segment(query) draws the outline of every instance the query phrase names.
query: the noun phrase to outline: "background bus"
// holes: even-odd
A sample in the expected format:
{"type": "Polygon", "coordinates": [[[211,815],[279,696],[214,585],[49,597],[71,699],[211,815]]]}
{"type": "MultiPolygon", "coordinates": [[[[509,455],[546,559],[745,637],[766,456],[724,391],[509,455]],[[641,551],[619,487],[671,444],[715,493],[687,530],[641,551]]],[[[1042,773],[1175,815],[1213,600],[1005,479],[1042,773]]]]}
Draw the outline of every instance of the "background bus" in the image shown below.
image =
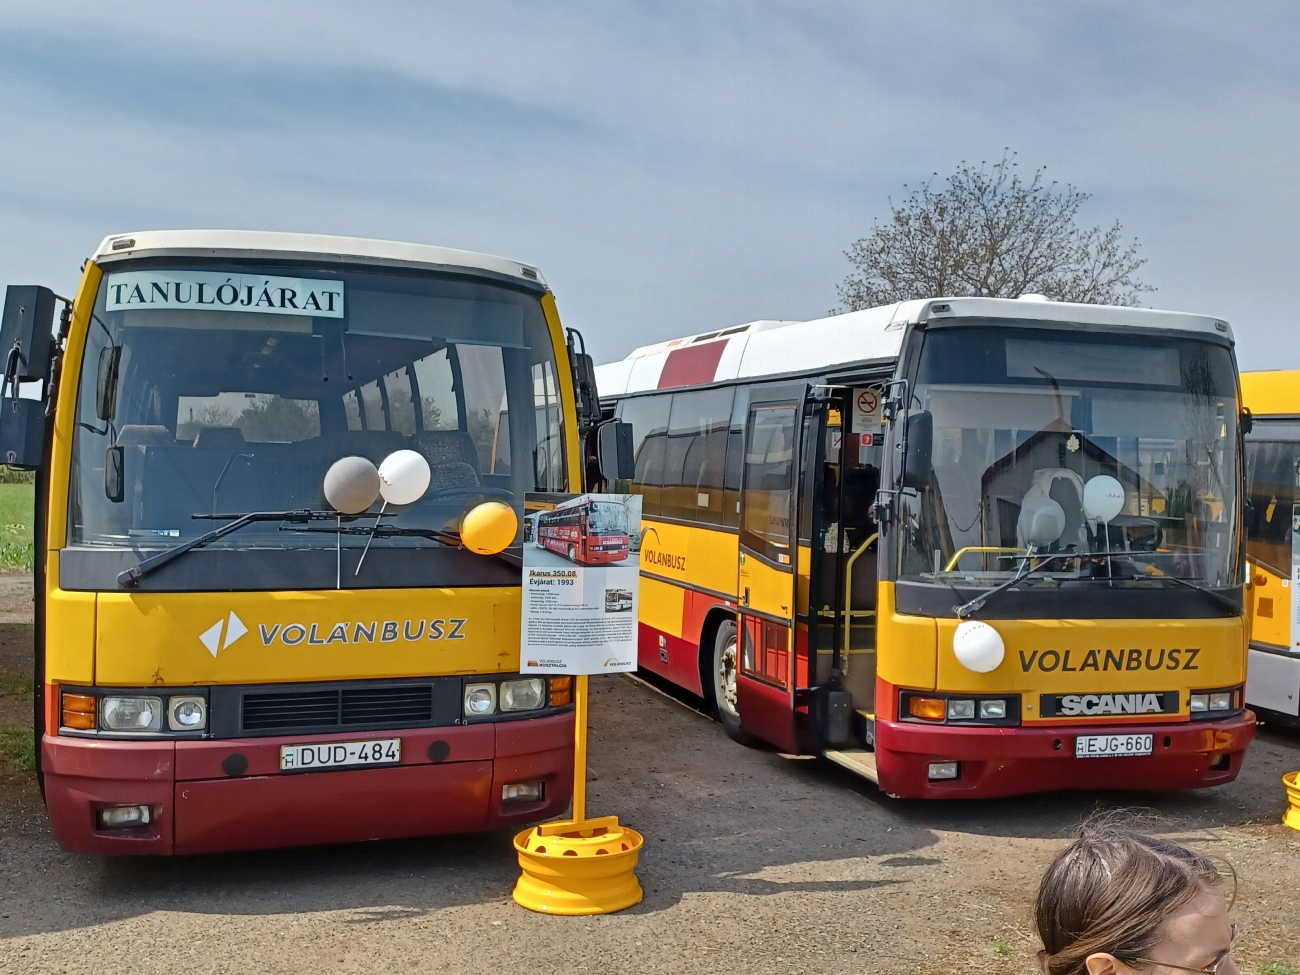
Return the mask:
{"type": "Polygon", "coordinates": [[[1294,618],[1298,608],[1292,596],[1300,554],[1295,548],[1300,476],[1300,371],[1272,371],[1241,374],[1244,404],[1253,412],[1253,427],[1246,437],[1247,516],[1247,545],[1251,574],[1250,590],[1251,632],[1246,703],[1270,720],[1300,728],[1300,627],[1294,618]]]}
{"type": "Polygon", "coordinates": [[[901,796],[986,796],[1066,788],[1192,788],[1233,780],[1255,727],[1242,701],[1245,664],[1237,378],[1230,331],[1223,321],[1179,313],[1034,301],[959,298],[915,301],[803,323],[765,321],[650,346],[597,370],[606,407],[634,428],[635,484],[644,502],[640,612],[641,667],[707,698],[732,738],[765,740],[786,752],[822,754],[901,796]]]}
{"type": "Polygon", "coordinates": [[[14,381],[48,381],[52,418],[41,401],[6,399],[1,437],[9,462],[38,468],[36,710],[39,771],[55,836],[67,850],[96,853],[186,853],[488,829],[547,818],[566,809],[571,795],[574,727],[569,680],[524,677],[515,672],[521,593],[519,542],[499,556],[478,556],[455,544],[460,515],[486,499],[505,500],[520,514],[525,491],[572,491],[580,485],[573,374],[550,291],[536,270],[504,259],[423,245],[291,234],[181,231],[110,236],[95,250],[52,350],[48,340],[55,296],[40,288],[10,288],[3,336],[14,381]],[[429,490],[413,504],[356,520],[323,516],[322,477],[333,462],[349,454],[379,461],[400,448],[420,452],[432,471],[429,490]],[[251,512],[276,513],[236,524],[231,519],[251,512]],[[204,535],[223,524],[238,528],[219,538],[204,535]],[[510,402],[508,435],[497,422],[510,402]]]}
{"type": "Polygon", "coordinates": [[[584,496],[563,503],[551,510],[545,510],[536,515],[536,536],[538,546],[563,555],[573,562],[590,565],[597,565],[624,561],[629,553],[630,540],[628,513],[625,505],[615,502],[594,500],[584,496]]]}

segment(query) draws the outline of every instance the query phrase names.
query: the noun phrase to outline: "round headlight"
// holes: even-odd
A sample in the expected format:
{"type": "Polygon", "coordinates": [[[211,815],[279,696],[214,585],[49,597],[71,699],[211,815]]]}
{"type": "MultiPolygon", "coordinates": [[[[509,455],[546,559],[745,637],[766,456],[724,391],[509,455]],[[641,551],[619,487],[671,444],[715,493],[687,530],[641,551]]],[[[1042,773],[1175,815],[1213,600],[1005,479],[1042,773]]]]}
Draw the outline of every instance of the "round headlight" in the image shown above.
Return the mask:
{"type": "Polygon", "coordinates": [[[206,703],[202,697],[194,696],[185,696],[181,697],[172,697],[169,701],[168,717],[170,729],[174,731],[195,731],[202,730],[206,725],[206,703]]]}
{"type": "Polygon", "coordinates": [[[471,684],[466,686],[464,698],[464,713],[468,716],[481,716],[491,714],[496,708],[496,684],[471,684]]]}

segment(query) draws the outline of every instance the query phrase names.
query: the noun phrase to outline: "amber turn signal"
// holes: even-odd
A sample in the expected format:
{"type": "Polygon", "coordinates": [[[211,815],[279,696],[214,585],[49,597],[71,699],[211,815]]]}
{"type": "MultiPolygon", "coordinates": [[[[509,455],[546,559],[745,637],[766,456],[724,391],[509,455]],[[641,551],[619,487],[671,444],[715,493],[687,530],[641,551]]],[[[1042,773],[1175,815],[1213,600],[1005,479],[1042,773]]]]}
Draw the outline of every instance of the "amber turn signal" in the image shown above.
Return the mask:
{"type": "Polygon", "coordinates": [[[549,702],[552,707],[570,704],[572,700],[572,678],[568,676],[551,678],[549,682],[549,702]]]}
{"type": "Polygon", "coordinates": [[[940,698],[918,697],[911,697],[908,704],[910,716],[929,721],[943,721],[946,714],[946,705],[944,700],[940,698]]]}
{"type": "Polygon", "coordinates": [[[96,698],[92,695],[65,693],[61,695],[62,718],[61,726],[76,730],[96,730],[96,698]]]}

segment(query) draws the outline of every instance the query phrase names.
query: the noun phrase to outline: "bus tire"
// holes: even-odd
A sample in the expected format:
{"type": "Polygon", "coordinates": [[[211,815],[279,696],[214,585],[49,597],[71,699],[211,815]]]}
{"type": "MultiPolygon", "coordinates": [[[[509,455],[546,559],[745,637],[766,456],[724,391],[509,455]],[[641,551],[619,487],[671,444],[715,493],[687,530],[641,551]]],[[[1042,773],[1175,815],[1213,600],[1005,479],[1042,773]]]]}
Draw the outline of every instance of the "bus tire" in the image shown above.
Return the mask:
{"type": "Polygon", "coordinates": [[[738,667],[738,650],[737,627],[734,620],[726,620],[719,625],[714,640],[710,683],[715,713],[726,734],[738,743],[749,746],[755,744],[757,739],[744,729],[736,703],[736,679],[738,667]]]}
{"type": "Polygon", "coordinates": [[[576,548],[574,545],[570,544],[568,548],[567,556],[570,561],[577,562],[576,552],[576,548]]]}

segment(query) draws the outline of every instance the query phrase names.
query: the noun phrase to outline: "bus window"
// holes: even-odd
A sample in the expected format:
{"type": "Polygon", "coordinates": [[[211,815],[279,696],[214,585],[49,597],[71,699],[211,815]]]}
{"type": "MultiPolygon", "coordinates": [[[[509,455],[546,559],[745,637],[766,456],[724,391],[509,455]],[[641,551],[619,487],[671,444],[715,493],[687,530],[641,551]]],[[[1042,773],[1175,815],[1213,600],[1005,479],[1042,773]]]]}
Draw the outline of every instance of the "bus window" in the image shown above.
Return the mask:
{"type": "Polygon", "coordinates": [[[320,408],[315,400],[284,398],[275,394],[224,392],[215,396],[179,396],[177,400],[176,440],[193,442],[201,431],[217,428],[234,428],[239,430],[243,441],[261,443],[285,443],[311,439],[321,436],[320,408]]]}
{"type": "Polygon", "coordinates": [[[494,452],[499,417],[505,400],[506,382],[501,348],[477,345],[457,344],[454,348],[464,385],[465,425],[481,461],[503,455],[507,471],[509,443],[508,430],[503,433],[505,439],[494,452]]]}
{"type": "Polygon", "coordinates": [[[666,439],[672,396],[664,394],[625,400],[621,405],[620,418],[632,425],[633,450],[635,469],[632,491],[643,494],[643,517],[655,517],[661,515],[662,473],[666,439]]]}
{"type": "Polygon", "coordinates": [[[662,505],[663,516],[721,526],[723,522],[723,485],[727,439],[734,392],[732,387],[673,394],[668,428],[665,473],[665,489],[662,505]]]}
{"type": "Polygon", "coordinates": [[[723,496],[723,525],[736,529],[739,525],[740,492],[744,453],[744,433],[751,388],[743,386],[737,388],[733,404],[730,425],[727,435],[723,496]]]}
{"type": "Polygon", "coordinates": [[[770,560],[790,565],[790,522],[794,476],[794,449],[796,410],[792,407],[757,407],[752,410],[749,443],[745,458],[741,543],[770,560]]]}
{"type": "Polygon", "coordinates": [[[561,418],[561,406],[554,368],[551,360],[533,364],[532,375],[534,394],[534,411],[538,445],[534,458],[536,491],[561,490],[565,483],[564,461],[561,418]]]}
{"type": "Polygon", "coordinates": [[[408,436],[415,433],[416,423],[410,377],[406,366],[383,376],[384,390],[388,404],[388,410],[392,429],[408,436]]]}
{"type": "Polygon", "coordinates": [[[1296,495],[1297,470],[1300,465],[1300,444],[1292,442],[1262,441],[1251,439],[1246,444],[1247,481],[1249,488],[1247,515],[1247,549],[1250,557],[1284,578],[1290,578],[1292,558],[1292,513],[1296,495]]]}
{"type": "Polygon", "coordinates": [[[453,430],[459,427],[456,397],[452,392],[454,377],[447,349],[443,348],[416,361],[413,365],[414,378],[419,394],[422,430],[453,430]]]}

